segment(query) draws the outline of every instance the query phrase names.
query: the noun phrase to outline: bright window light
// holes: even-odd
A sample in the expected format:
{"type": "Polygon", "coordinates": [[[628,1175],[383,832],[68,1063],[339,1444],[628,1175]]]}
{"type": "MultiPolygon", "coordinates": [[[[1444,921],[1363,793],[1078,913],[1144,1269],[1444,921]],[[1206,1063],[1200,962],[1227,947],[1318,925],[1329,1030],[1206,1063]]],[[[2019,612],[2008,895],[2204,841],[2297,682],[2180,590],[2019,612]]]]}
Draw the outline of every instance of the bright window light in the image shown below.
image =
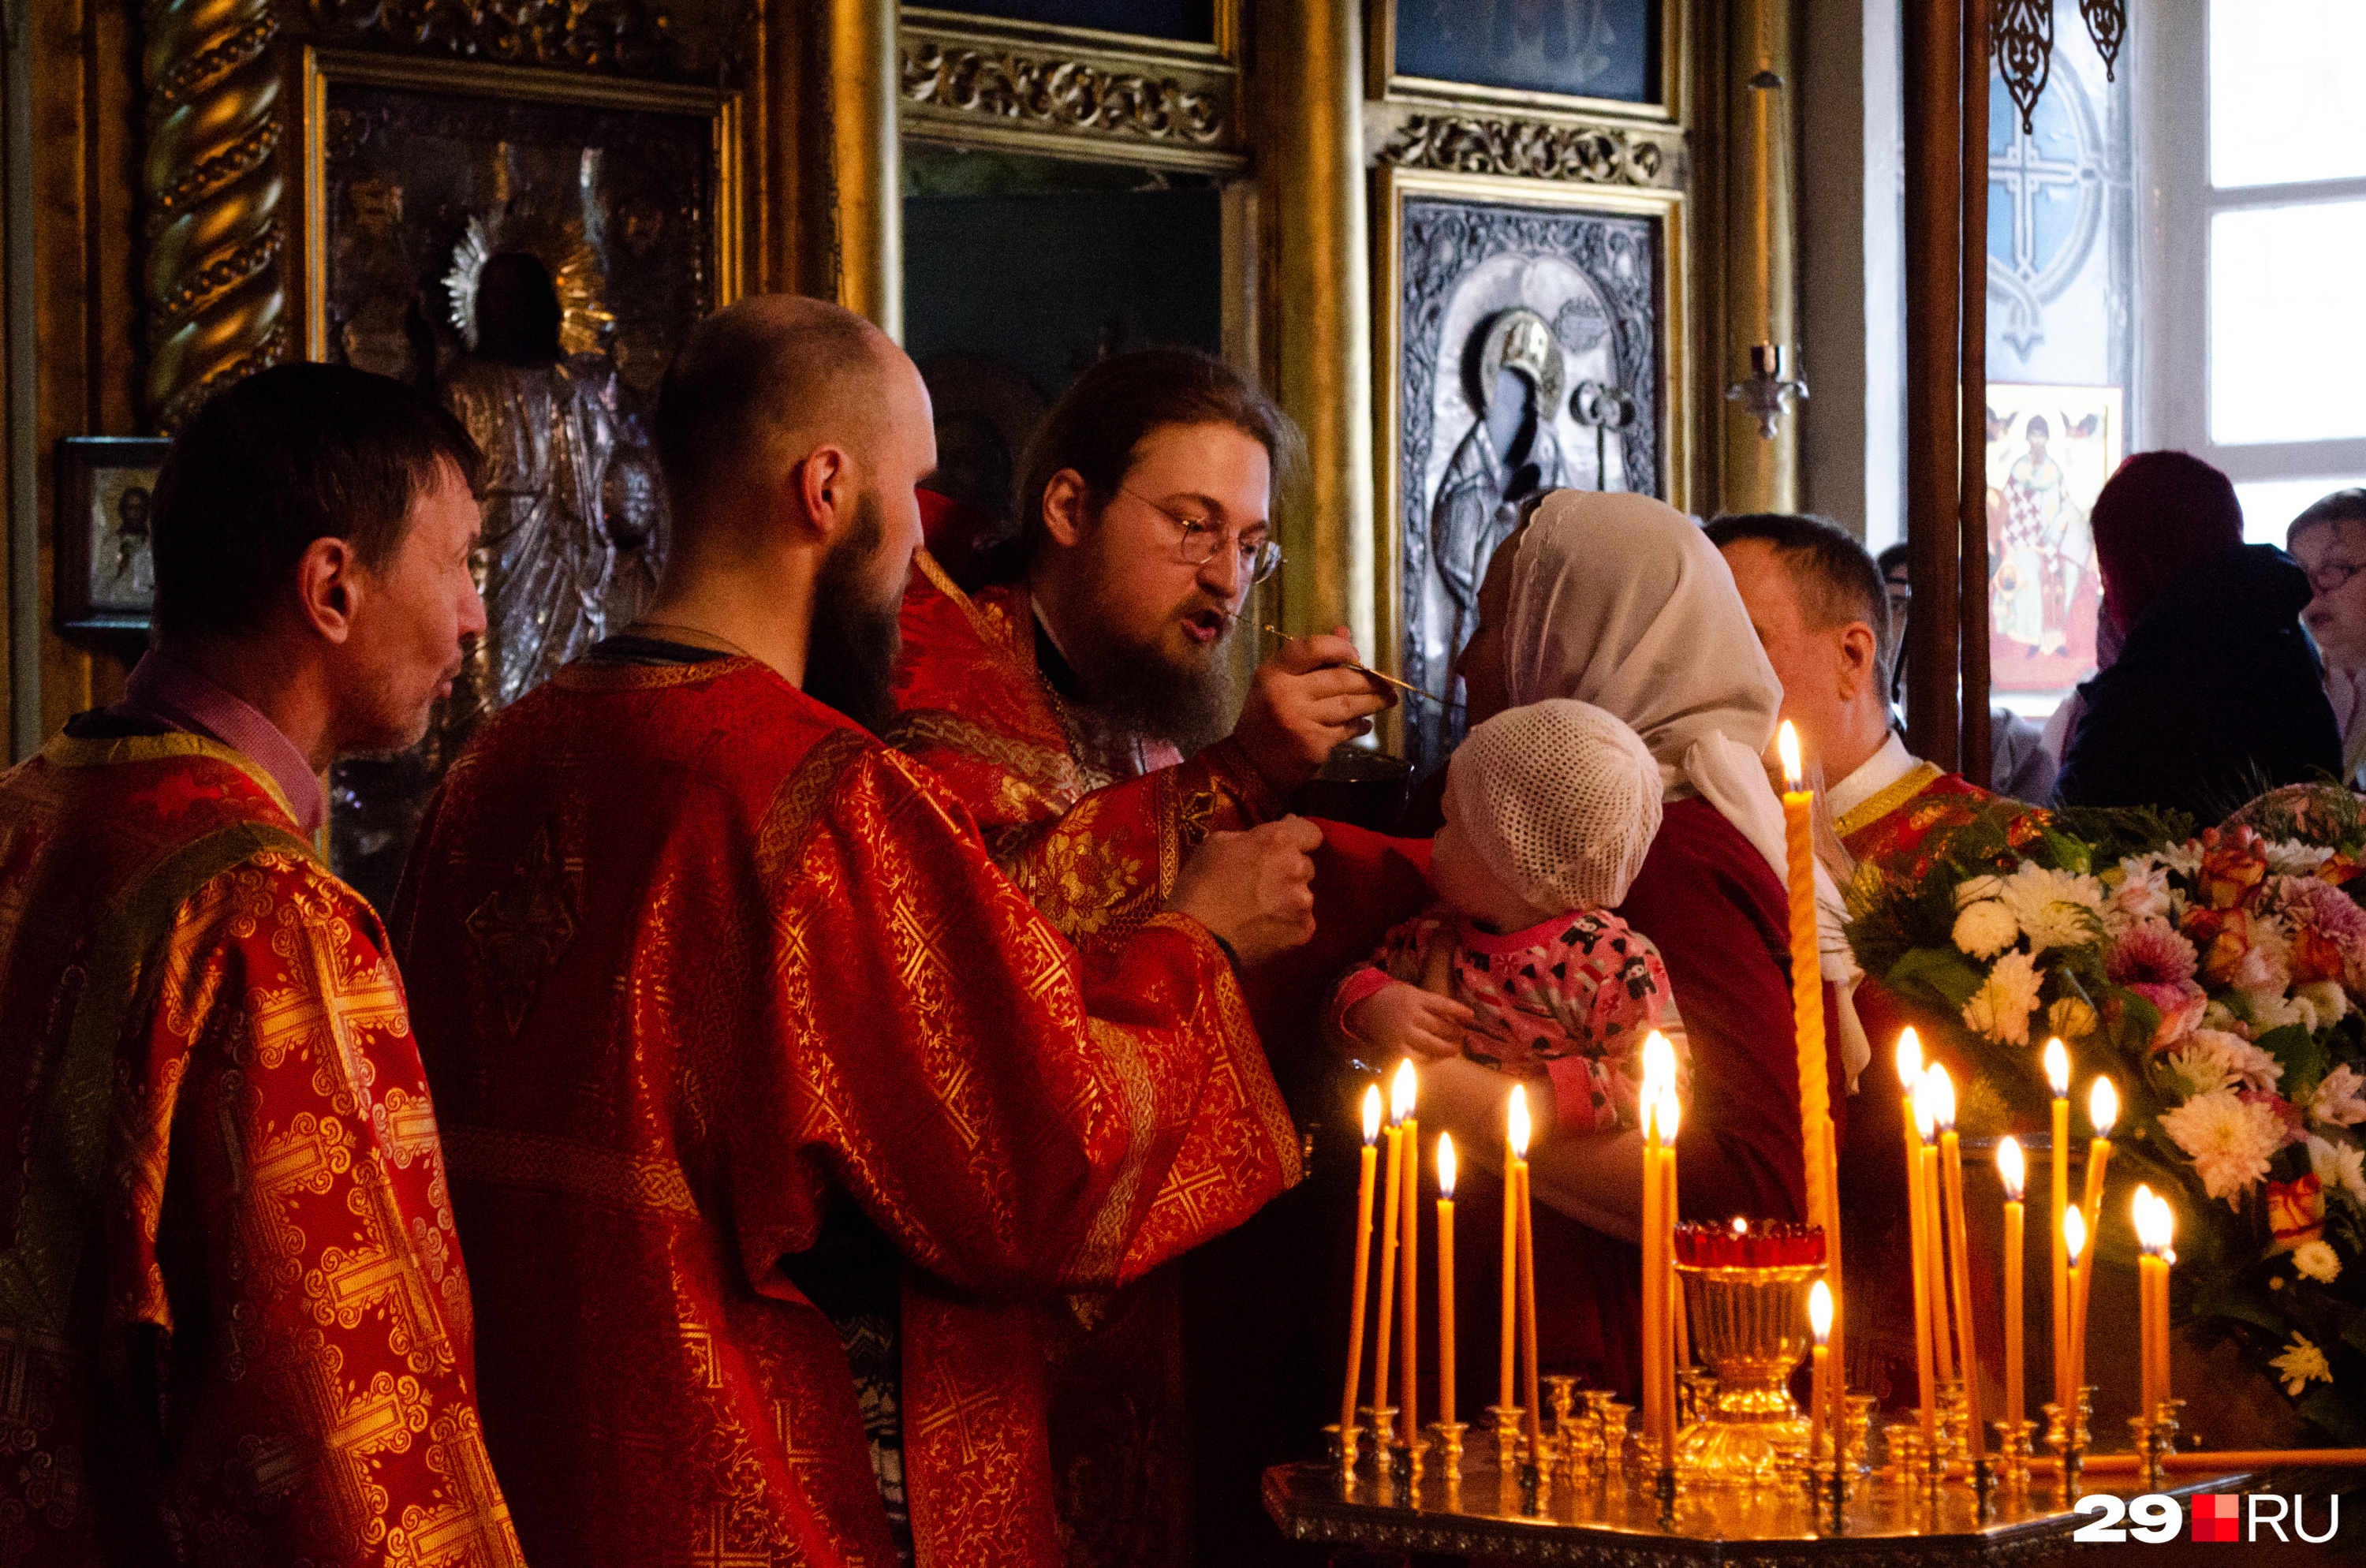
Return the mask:
{"type": "Polygon", "coordinates": [[[2209,429],[2211,441],[2225,446],[2366,437],[2366,376],[2360,375],[2359,347],[2366,342],[2366,290],[2358,286],[2358,260],[2366,251],[2366,201],[2349,200],[2225,210],[2211,218],[2209,429]]]}
{"type": "Polygon", "coordinates": [[[2366,176],[2366,138],[2358,131],[2359,105],[2366,100],[2366,6],[2356,0],[2216,0],[2210,6],[2210,179],[2224,188],[2366,176]]]}
{"type": "Polygon", "coordinates": [[[2236,484],[2236,491],[2244,514],[2246,541],[2254,544],[2269,544],[2284,548],[2288,525],[2306,507],[2327,495],[2343,489],[2366,486],[2366,477],[2330,477],[2318,479],[2261,480],[2236,484]]]}

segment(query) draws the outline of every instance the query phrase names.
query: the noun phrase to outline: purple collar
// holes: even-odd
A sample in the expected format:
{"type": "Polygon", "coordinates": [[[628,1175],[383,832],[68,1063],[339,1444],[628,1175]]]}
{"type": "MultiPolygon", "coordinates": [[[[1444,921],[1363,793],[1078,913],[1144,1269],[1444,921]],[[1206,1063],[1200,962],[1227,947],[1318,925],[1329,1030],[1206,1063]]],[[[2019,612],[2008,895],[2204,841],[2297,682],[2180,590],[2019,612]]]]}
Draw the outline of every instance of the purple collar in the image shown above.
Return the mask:
{"type": "Polygon", "coordinates": [[[202,734],[240,751],[265,770],[287,799],[300,830],[307,838],[317,834],[326,820],[327,798],[319,777],[290,740],[259,710],[196,671],[158,652],[150,651],[142,657],[127,680],[124,697],[107,710],[116,716],[165,725],[174,730],[202,734]]]}

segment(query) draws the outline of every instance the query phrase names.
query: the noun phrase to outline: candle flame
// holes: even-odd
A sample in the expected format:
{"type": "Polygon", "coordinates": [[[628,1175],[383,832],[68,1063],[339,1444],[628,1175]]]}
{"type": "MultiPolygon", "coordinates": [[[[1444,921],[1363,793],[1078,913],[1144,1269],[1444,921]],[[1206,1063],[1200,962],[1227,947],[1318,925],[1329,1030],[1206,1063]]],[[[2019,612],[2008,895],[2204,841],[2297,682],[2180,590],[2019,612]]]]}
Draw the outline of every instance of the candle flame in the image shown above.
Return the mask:
{"type": "Polygon", "coordinates": [[[2132,1217],[2141,1248],[2147,1255],[2158,1256],[2163,1251],[2166,1242],[2161,1224],[2163,1204],[2146,1185],[2138,1185],[2132,1201],[2132,1217]]]}
{"type": "Polygon", "coordinates": [[[1784,720],[1778,731],[1777,746],[1788,789],[1795,794],[1800,791],[1802,775],[1800,747],[1796,730],[1790,720],[1784,720]]]}
{"type": "Polygon", "coordinates": [[[1820,1279],[1813,1283],[1808,1299],[1808,1313],[1815,1343],[1820,1347],[1827,1346],[1834,1314],[1831,1292],[1827,1282],[1820,1279]]]}
{"type": "Polygon", "coordinates": [[[2087,1240],[2086,1227],[2082,1213],[2076,1205],[2066,1206],[2063,1213],[2062,1225],[2068,1259],[2075,1266],[2084,1250],[2087,1240]]]}
{"type": "Polygon", "coordinates": [[[1450,1134],[1441,1133],[1437,1145],[1436,1167],[1440,1198],[1444,1201],[1452,1201],[1456,1185],[1458,1162],[1450,1134]]]}
{"type": "Polygon", "coordinates": [[[1380,1088],[1375,1084],[1369,1087],[1363,1102],[1362,1116],[1363,1141],[1368,1146],[1377,1142],[1381,1124],[1382,1108],[1380,1088]]]}
{"type": "Polygon", "coordinates": [[[1525,1158],[1529,1145],[1531,1131],[1530,1117],[1524,1086],[1515,1084],[1511,1090],[1508,1113],[1507,1141],[1515,1158],[1525,1158]]]}
{"type": "Polygon", "coordinates": [[[2007,1201],[2018,1202],[2022,1200],[2025,1189],[2026,1170],[2024,1156],[2016,1139],[2007,1135],[1999,1145],[1996,1156],[1998,1168],[2007,1201]]]}
{"type": "Polygon", "coordinates": [[[1931,1096],[1932,1120],[1941,1133],[1955,1131],[1956,1114],[1956,1099],[1950,1076],[1943,1064],[1933,1063],[1926,1071],[1926,1079],[1932,1084],[1931,1096]]]}
{"type": "Polygon", "coordinates": [[[1930,1075],[1927,1071],[1917,1078],[1911,1091],[1911,1107],[1913,1119],[1920,1139],[1926,1144],[1932,1142],[1936,1135],[1935,1114],[1932,1100],[1930,1075]]]}
{"type": "Polygon", "coordinates": [[[2070,1066],[2067,1049],[2058,1037],[2048,1040],[2044,1050],[2045,1071],[2054,1096],[2058,1099],[2067,1097],[2070,1082],[2070,1066]]]}
{"type": "Polygon", "coordinates": [[[1672,1086],[1662,1087],[1657,1111],[1662,1145],[1673,1145],[1677,1139],[1683,1116],[1682,1104],[1672,1086]]]}
{"type": "Polygon", "coordinates": [[[1655,1030],[1647,1034],[1641,1052],[1643,1095],[1646,1100],[1655,1100],[1658,1089],[1673,1086],[1675,1076],[1675,1056],[1673,1047],[1662,1033],[1655,1030]]]}
{"type": "Polygon", "coordinates": [[[1910,1026],[1901,1032],[1896,1049],[1895,1060],[1901,1087],[1910,1093],[1923,1069],[1922,1051],[1916,1032],[1910,1026]]]}
{"type": "Polygon", "coordinates": [[[1737,1215],[1732,1222],[1732,1229],[1734,1235],[1742,1236],[1748,1235],[1749,1222],[1746,1217],[1737,1215]]]}
{"type": "Polygon", "coordinates": [[[2090,1121],[2096,1137],[2108,1137],[2116,1121],[2119,1110],[2118,1095],[2109,1077],[2099,1077],[2094,1082],[2090,1098],[2090,1121]]]}
{"type": "Polygon", "coordinates": [[[1415,1108],[1416,1074],[1411,1057],[1403,1059],[1391,1081],[1391,1120],[1392,1123],[1401,1123],[1413,1115],[1415,1108]]]}

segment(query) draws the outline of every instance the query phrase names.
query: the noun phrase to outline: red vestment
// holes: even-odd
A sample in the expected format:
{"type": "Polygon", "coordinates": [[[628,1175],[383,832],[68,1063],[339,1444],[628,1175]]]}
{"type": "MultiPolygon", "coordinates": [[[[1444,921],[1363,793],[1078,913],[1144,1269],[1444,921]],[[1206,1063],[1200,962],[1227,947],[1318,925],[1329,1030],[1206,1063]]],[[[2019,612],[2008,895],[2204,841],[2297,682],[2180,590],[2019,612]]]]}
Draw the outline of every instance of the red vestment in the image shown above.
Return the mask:
{"type": "Polygon", "coordinates": [[[317,862],[268,774],[236,750],[193,734],[57,739],[0,780],[0,1145],[18,1153],[0,1168],[0,1559],[12,1562],[513,1564],[520,1555],[477,1425],[468,1290],[445,1194],[435,1122],[383,929],[367,905],[317,862]]]}
{"type": "MultiPolygon", "coordinates": [[[[993,585],[966,595],[927,553],[918,557],[906,596],[891,742],[929,765],[974,816],[995,859],[1069,937],[1124,932],[1146,919],[1171,890],[1184,858],[1211,829],[1237,829],[1279,815],[1285,807],[1235,744],[1222,741],[1184,762],[1170,745],[1100,736],[1057,695],[1037,661],[1037,616],[1023,585],[993,585]]],[[[1150,1568],[1191,1561],[1191,1524],[1178,1283],[1168,1269],[1116,1294],[1073,1297],[1044,1324],[1051,1374],[1051,1433],[1063,1536],[1070,1568],[1150,1568]]]]}
{"type": "Polygon", "coordinates": [[[452,1156],[456,1207],[477,1269],[488,1438],[535,1563],[886,1563],[895,1552],[840,1335],[789,1270],[829,1226],[858,1215],[899,1254],[903,1465],[922,1563],[1044,1564],[1058,1561],[1034,1312],[1055,1291],[1113,1286],[1243,1219],[1297,1177],[1296,1144],[1223,956],[1196,921],[1155,914],[1127,939],[1071,947],[993,865],[969,820],[926,773],[751,660],[675,666],[573,665],[495,718],[449,774],[420,830],[396,924],[452,1156]]]}
{"type": "MultiPolygon", "coordinates": [[[[1844,1224],[1844,1258],[1855,1288],[1845,1292],[1851,1385],[1895,1407],[1915,1403],[1915,1333],[1911,1312],[1898,1309],[1911,1299],[1910,1223],[1905,1181],[1905,1102],[1893,1063],[1900,1031],[1915,1021],[1877,981],[1869,976],[1857,983],[1853,998],[1873,1055],[1853,1099],[1838,1160],[1844,1224]]],[[[1920,761],[1909,772],[1834,821],[1844,849],[1861,864],[1893,865],[1904,873],[1930,833],[1969,820],[1992,795],[1959,776],[1920,761]]],[[[1921,1029],[1926,1059],[1934,1054],[1944,1036],[1921,1029]]],[[[1985,1254],[1975,1251],[1976,1285],[1986,1282],[1985,1254]]],[[[1960,1062],[1950,1068],[1964,1082],[1960,1062]]]]}

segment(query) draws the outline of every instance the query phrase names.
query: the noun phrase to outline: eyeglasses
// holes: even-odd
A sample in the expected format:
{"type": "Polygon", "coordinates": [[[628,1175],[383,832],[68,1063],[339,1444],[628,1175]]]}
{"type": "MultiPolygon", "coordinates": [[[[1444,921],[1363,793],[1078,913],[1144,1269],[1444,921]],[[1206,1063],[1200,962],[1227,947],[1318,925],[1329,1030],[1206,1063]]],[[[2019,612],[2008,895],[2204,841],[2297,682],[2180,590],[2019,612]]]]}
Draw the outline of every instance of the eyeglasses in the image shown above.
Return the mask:
{"type": "Polygon", "coordinates": [[[2339,589],[2362,570],[2366,570],[2366,562],[2325,561],[2307,569],[2305,573],[2313,590],[2318,593],[2330,593],[2339,589]]]}
{"type": "Polygon", "coordinates": [[[1211,561],[1228,540],[1238,552],[1239,564],[1249,584],[1260,583],[1271,577],[1284,562],[1279,547],[1268,537],[1253,541],[1245,536],[1236,536],[1205,520],[1179,513],[1121,485],[1120,491],[1165,517],[1179,530],[1178,557],[1182,563],[1200,568],[1211,561]]]}

